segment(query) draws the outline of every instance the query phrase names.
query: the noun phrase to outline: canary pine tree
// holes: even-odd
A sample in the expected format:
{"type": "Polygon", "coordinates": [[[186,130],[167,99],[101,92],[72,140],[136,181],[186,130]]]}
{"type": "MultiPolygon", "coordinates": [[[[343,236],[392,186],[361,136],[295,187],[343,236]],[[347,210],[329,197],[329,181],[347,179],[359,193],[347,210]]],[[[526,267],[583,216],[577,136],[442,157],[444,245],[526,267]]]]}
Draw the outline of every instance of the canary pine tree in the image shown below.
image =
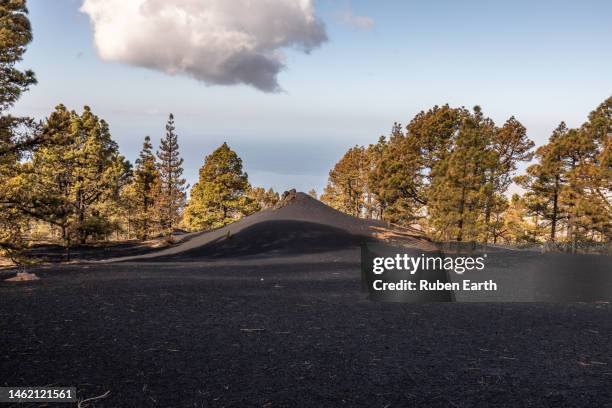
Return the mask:
{"type": "Polygon", "coordinates": [[[329,180],[324,192],[321,196],[321,200],[332,207],[355,216],[360,216],[364,208],[368,179],[368,169],[366,151],[364,147],[356,146],[347,151],[340,160],[329,173],[329,180]]]}
{"type": "Polygon", "coordinates": [[[368,171],[372,190],[382,218],[391,222],[401,224],[411,224],[418,216],[419,210],[423,204],[421,193],[418,187],[423,179],[417,170],[419,163],[415,156],[417,150],[413,139],[404,134],[401,124],[395,123],[392,128],[389,140],[379,138],[378,145],[373,145],[370,149],[371,156],[376,165],[368,171]]]}
{"type": "Polygon", "coordinates": [[[505,194],[512,181],[512,177],[517,169],[517,163],[531,160],[533,155],[531,151],[535,144],[527,136],[526,128],[512,115],[501,128],[496,128],[491,135],[490,153],[487,167],[484,176],[484,191],[485,195],[484,210],[484,231],[481,240],[486,243],[492,241],[496,244],[498,236],[499,229],[503,222],[500,218],[500,213],[507,205],[505,194]]]}
{"type": "Polygon", "coordinates": [[[171,234],[174,228],[178,227],[186,200],[185,188],[186,180],[182,177],[183,171],[183,160],[180,156],[178,138],[175,132],[174,117],[171,112],[167,121],[165,137],[161,139],[160,147],[157,153],[160,182],[160,191],[158,203],[160,226],[167,235],[171,234]]]}
{"type": "Polygon", "coordinates": [[[589,116],[588,120],[581,128],[593,141],[595,145],[595,152],[591,160],[585,166],[583,173],[585,180],[587,194],[584,201],[589,207],[590,226],[593,234],[592,236],[599,235],[601,241],[612,242],[612,96],[603,101],[589,116]]]}
{"type": "Polygon", "coordinates": [[[119,198],[121,189],[128,183],[131,172],[131,166],[119,153],[117,143],[112,139],[107,123],[95,116],[89,107],[84,107],[83,113],[69,112],[63,105],[59,105],[46,121],[44,128],[45,134],[54,139],[61,138],[65,143],[41,147],[36,150],[31,161],[24,163],[24,186],[21,192],[23,196],[21,209],[31,216],[57,226],[61,229],[64,242],[68,247],[72,242],[84,243],[90,237],[100,238],[108,235],[113,229],[110,220],[112,213],[116,207],[115,203],[119,198]]]}
{"type": "Polygon", "coordinates": [[[255,187],[250,189],[248,195],[253,201],[258,210],[261,210],[273,208],[278,202],[280,199],[280,195],[271,188],[266,191],[264,187],[255,187]]]}
{"type": "Polygon", "coordinates": [[[507,208],[503,215],[503,236],[505,241],[512,244],[534,243],[538,241],[538,232],[536,224],[538,218],[530,217],[528,211],[525,201],[520,195],[515,193],[508,202],[507,208]]]}
{"type": "Polygon", "coordinates": [[[610,157],[610,146],[612,135],[612,98],[609,98],[590,114],[587,122],[577,129],[570,129],[562,122],[554,131],[547,144],[537,149],[536,154],[537,162],[527,168],[527,174],[516,178],[517,182],[526,189],[525,198],[526,205],[532,216],[540,215],[546,222],[545,226],[549,232],[548,241],[566,241],[574,250],[578,242],[608,242],[612,239],[611,224],[612,220],[610,200],[612,196],[612,165],[610,157]]]}
{"type": "Polygon", "coordinates": [[[243,171],[242,162],[238,155],[224,142],[222,145],[205,158],[204,164],[200,169],[198,182],[191,188],[189,203],[185,211],[184,220],[185,225],[191,230],[201,230],[221,227],[257,210],[257,205],[249,195],[251,189],[248,179],[248,175],[243,171]]]}
{"type": "Polygon", "coordinates": [[[16,257],[23,243],[22,237],[23,227],[26,221],[23,212],[18,209],[21,203],[16,201],[14,190],[21,182],[19,171],[19,162],[22,158],[23,150],[31,147],[40,141],[39,134],[32,119],[25,117],[15,117],[7,112],[20,97],[32,85],[36,83],[34,73],[29,70],[20,70],[15,66],[21,61],[27,45],[32,41],[32,35],[31,26],[27,15],[28,11],[24,0],[0,1],[0,162],[0,255],[7,254],[12,257],[16,257]]]}
{"type": "Polygon", "coordinates": [[[135,231],[138,238],[142,240],[148,239],[156,226],[156,221],[159,217],[156,211],[158,207],[158,201],[160,193],[160,177],[150,137],[146,135],[142,149],[136,162],[133,178],[134,203],[133,203],[135,231]]]}
{"type": "Polygon", "coordinates": [[[0,160],[4,165],[14,163],[17,154],[24,149],[31,147],[40,141],[40,134],[32,131],[33,121],[26,117],[18,117],[8,114],[8,111],[30,86],[36,84],[35,74],[30,70],[20,70],[15,66],[21,61],[26,50],[26,46],[32,41],[32,32],[25,0],[0,1],[0,152],[0,160]],[[23,127],[30,128],[23,132],[23,127]]]}
{"type": "Polygon", "coordinates": [[[365,217],[371,219],[382,219],[385,205],[378,193],[379,191],[377,183],[378,179],[377,177],[381,174],[379,170],[381,165],[382,160],[387,144],[386,136],[380,136],[377,143],[369,145],[366,150],[366,155],[367,167],[365,175],[366,188],[365,209],[365,217]]]}
{"type": "Polygon", "coordinates": [[[566,173],[564,167],[564,160],[563,141],[569,131],[565,123],[561,122],[551,135],[548,144],[541,146],[536,150],[535,155],[537,162],[527,168],[526,174],[515,178],[518,183],[527,190],[525,194],[527,205],[532,215],[540,214],[546,222],[549,233],[549,240],[553,242],[557,241],[557,235],[560,223],[566,216],[567,207],[561,201],[561,196],[566,180],[566,173]]]}
{"type": "Polygon", "coordinates": [[[495,130],[494,125],[490,119],[484,117],[480,108],[476,106],[473,113],[463,120],[447,159],[438,165],[428,193],[429,212],[432,224],[440,236],[459,241],[475,241],[482,232],[483,226],[481,220],[486,196],[485,169],[490,165],[492,158],[492,152],[490,146],[491,137],[495,130]]]}
{"type": "Polygon", "coordinates": [[[412,224],[416,222],[427,228],[428,204],[429,197],[432,193],[433,180],[442,176],[445,172],[444,165],[466,112],[463,108],[456,109],[445,106],[434,106],[431,110],[419,112],[410,122],[404,132],[399,124],[394,125],[388,143],[380,140],[376,149],[379,158],[375,169],[371,173],[376,200],[381,209],[382,218],[398,224],[412,224]]]}
{"type": "Polygon", "coordinates": [[[612,180],[612,168],[609,155],[610,143],[612,136],[612,98],[608,98],[594,111],[589,115],[589,119],[581,128],[568,131],[565,137],[558,141],[563,158],[566,183],[562,191],[560,198],[567,210],[566,229],[566,240],[574,247],[578,242],[599,241],[608,241],[612,238],[611,223],[611,210],[610,201],[612,194],[610,187],[612,180]]]}

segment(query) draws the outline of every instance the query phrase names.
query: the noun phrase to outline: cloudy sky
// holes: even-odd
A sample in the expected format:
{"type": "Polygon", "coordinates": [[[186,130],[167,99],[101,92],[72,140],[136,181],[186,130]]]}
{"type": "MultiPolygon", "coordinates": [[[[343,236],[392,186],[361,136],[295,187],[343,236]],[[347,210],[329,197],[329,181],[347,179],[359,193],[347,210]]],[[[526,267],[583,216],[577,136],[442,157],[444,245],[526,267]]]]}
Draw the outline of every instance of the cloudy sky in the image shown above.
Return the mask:
{"type": "Polygon", "coordinates": [[[440,103],[470,107],[478,103],[499,124],[512,114],[527,126],[530,137],[540,145],[561,120],[578,127],[588,113],[612,93],[612,1],[440,1],[257,0],[29,0],[29,10],[35,36],[22,66],[34,69],[40,82],[17,104],[15,112],[43,118],[60,102],[75,110],[87,104],[108,123],[125,156],[134,161],[145,135],[160,139],[168,112],[174,112],[188,180],[193,184],[204,156],[225,140],[240,154],[253,185],[271,186],[280,191],[290,188],[323,190],[329,170],[349,146],[375,142],[379,135],[388,133],[394,121],[408,122],[416,112],[440,103]]]}

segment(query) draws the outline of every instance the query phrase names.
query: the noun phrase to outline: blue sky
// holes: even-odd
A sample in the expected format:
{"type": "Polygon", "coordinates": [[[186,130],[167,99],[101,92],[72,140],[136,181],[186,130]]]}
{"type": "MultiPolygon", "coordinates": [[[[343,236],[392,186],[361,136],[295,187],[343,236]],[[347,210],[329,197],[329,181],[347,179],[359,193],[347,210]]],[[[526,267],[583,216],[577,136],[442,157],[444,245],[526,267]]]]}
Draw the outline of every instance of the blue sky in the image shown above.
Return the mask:
{"type": "Polygon", "coordinates": [[[471,107],[477,103],[499,124],[513,114],[527,127],[529,135],[538,145],[545,142],[553,128],[563,119],[571,126],[580,126],[590,111],[612,93],[612,1],[518,1],[508,2],[478,1],[315,1],[316,14],[324,22],[329,40],[308,54],[286,49],[286,68],[278,77],[283,93],[265,93],[248,86],[211,86],[187,77],[173,76],[143,68],[103,61],[98,57],[88,16],[79,12],[80,0],[29,0],[34,37],[22,65],[35,71],[40,82],[15,106],[15,112],[45,118],[59,102],[79,111],[86,104],[110,123],[111,130],[126,157],[133,162],[146,134],[159,141],[168,112],[174,112],[188,180],[193,184],[205,156],[226,140],[241,156],[252,183],[281,191],[294,187],[304,191],[314,186],[321,193],[329,170],[349,146],[376,142],[379,135],[388,133],[394,120],[407,123],[417,112],[437,104],[471,107]],[[347,23],[343,17],[348,12],[371,19],[374,26],[365,29],[347,23]]]}

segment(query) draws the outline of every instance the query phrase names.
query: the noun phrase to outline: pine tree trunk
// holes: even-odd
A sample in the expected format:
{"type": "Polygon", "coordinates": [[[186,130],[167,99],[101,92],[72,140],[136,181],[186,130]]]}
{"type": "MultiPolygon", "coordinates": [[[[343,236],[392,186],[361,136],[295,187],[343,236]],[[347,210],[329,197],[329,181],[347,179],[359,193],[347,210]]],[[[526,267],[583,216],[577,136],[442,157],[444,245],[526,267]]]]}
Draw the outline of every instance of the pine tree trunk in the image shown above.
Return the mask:
{"type": "Polygon", "coordinates": [[[556,235],[556,227],[558,215],[558,194],[559,178],[557,175],[555,178],[555,185],[553,201],[553,211],[551,223],[551,241],[555,243],[556,235]]]}
{"type": "Polygon", "coordinates": [[[147,197],[145,195],[143,202],[143,212],[144,216],[143,223],[142,240],[147,240],[148,236],[149,229],[148,216],[149,205],[147,197]]]}
{"type": "MultiPolygon", "coordinates": [[[[485,213],[485,232],[484,243],[486,244],[488,243],[489,235],[489,230],[490,220],[491,214],[490,205],[491,204],[487,203],[485,213]]],[[[495,242],[495,231],[493,235],[494,237],[494,244],[495,242]]]]}
{"type": "Polygon", "coordinates": [[[77,222],[78,227],[77,229],[78,233],[77,235],[79,244],[84,244],[86,240],[86,233],[84,230],[85,212],[84,197],[83,199],[84,194],[81,188],[79,188],[76,193],[77,222]]]}
{"type": "Polygon", "coordinates": [[[457,237],[457,241],[460,242],[462,241],[463,237],[464,218],[465,200],[466,189],[464,185],[462,188],[461,199],[459,209],[459,216],[458,227],[459,229],[457,237]]]}

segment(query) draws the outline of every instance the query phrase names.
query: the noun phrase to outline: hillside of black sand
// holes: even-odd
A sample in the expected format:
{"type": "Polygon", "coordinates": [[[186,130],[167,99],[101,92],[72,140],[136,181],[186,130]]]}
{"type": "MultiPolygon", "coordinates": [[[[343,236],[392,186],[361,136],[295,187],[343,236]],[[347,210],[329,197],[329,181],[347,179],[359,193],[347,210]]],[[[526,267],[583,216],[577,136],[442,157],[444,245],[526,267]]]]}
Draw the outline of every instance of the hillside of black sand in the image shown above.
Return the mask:
{"type": "Polygon", "coordinates": [[[170,248],[141,255],[109,259],[113,262],[123,261],[150,260],[162,261],[193,260],[211,258],[227,258],[247,256],[271,256],[304,254],[339,250],[355,247],[368,240],[374,240],[386,232],[392,232],[406,243],[421,246],[431,245],[428,241],[419,236],[418,232],[397,228],[390,228],[383,221],[359,219],[342,213],[303,193],[292,190],[285,193],[282,199],[276,207],[259,212],[216,230],[191,234],[186,237],[184,241],[170,248]]]}

